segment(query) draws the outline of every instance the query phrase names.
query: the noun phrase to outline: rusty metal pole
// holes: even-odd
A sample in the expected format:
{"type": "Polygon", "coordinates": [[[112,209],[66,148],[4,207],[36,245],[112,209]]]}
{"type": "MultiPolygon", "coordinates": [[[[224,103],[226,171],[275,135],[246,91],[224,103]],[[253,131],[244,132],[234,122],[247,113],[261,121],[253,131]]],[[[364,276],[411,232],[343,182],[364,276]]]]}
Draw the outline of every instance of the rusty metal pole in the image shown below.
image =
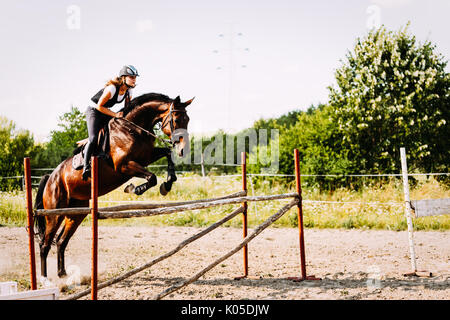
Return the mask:
{"type": "Polygon", "coordinates": [[[24,160],[24,175],[26,195],[27,226],[29,242],[30,273],[31,281],[31,290],[37,290],[36,271],[35,253],[34,236],[34,221],[33,217],[32,196],[31,173],[30,162],[30,158],[26,157],[24,160]]]}
{"type": "Polygon", "coordinates": [[[91,157],[92,164],[91,179],[91,208],[92,230],[92,258],[91,291],[91,300],[97,300],[98,294],[98,287],[97,289],[98,281],[98,157],[91,157]]]}
{"type": "MultiPolygon", "coordinates": [[[[242,183],[243,191],[247,192],[247,180],[246,159],[246,152],[242,152],[241,154],[242,172],[242,183]]],[[[247,202],[244,202],[243,205],[244,209],[243,214],[243,238],[247,237],[247,211],[248,207],[247,202]]],[[[244,277],[248,277],[248,245],[245,245],[243,249],[244,267],[244,277]]]]}
{"type": "Polygon", "coordinates": [[[311,280],[322,280],[313,276],[307,276],[306,271],[306,259],[305,255],[304,234],[303,221],[302,198],[301,179],[299,153],[298,149],[294,149],[295,174],[296,182],[296,191],[299,196],[299,202],[297,206],[298,225],[299,235],[300,257],[301,273],[301,277],[289,277],[288,279],[296,281],[311,280]]]}
{"type": "MultiPolygon", "coordinates": [[[[247,181],[246,158],[246,153],[242,151],[241,156],[242,179],[242,186],[244,191],[247,192],[247,181]]],[[[248,245],[243,246],[243,261],[244,271],[243,275],[234,277],[235,280],[239,280],[247,277],[248,275],[248,245]]],[[[243,228],[243,238],[247,238],[247,211],[248,207],[247,202],[242,202],[243,210],[242,220],[243,228]]]]}
{"type": "Polygon", "coordinates": [[[294,151],[295,166],[296,188],[296,192],[298,193],[300,200],[297,206],[298,223],[299,235],[300,253],[301,271],[301,276],[304,280],[306,277],[306,264],[305,259],[304,236],[303,221],[302,200],[301,179],[300,170],[299,163],[300,165],[299,158],[299,152],[297,148],[294,151]]]}

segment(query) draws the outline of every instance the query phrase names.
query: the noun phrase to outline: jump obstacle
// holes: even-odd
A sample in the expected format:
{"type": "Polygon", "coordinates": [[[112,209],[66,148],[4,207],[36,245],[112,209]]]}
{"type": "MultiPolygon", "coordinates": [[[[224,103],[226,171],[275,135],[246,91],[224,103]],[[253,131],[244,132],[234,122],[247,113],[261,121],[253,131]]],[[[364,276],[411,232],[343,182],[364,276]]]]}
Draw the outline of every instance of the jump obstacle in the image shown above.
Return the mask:
{"type": "Polygon", "coordinates": [[[176,291],[198,279],[207,272],[242,249],[243,249],[243,275],[234,279],[248,278],[248,243],[292,208],[297,205],[297,214],[298,222],[301,277],[287,277],[292,281],[315,280],[321,280],[313,276],[307,276],[304,238],[303,221],[301,179],[298,148],[294,152],[296,192],[276,195],[255,196],[251,197],[247,196],[247,182],[246,153],[242,152],[241,156],[242,176],[242,191],[222,197],[189,201],[153,204],[149,203],[143,204],[132,204],[98,208],[98,157],[92,157],[91,190],[91,200],[89,208],[80,208],[46,209],[33,210],[32,202],[30,158],[24,158],[24,167],[26,194],[27,225],[29,244],[31,290],[37,290],[34,236],[34,216],[91,214],[92,226],[91,267],[91,288],[67,297],[68,300],[77,299],[90,294],[92,300],[98,300],[98,290],[114,284],[123,280],[168,258],[179,251],[192,242],[202,237],[236,216],[242,212],[243,239],[238,245],[190,278],[174,285],[154,297],[154,299],[161,299],[171,293],[176,291]],[[138,267],[119,276],[98,284],[98,219],[110,219],[151,216],[232,204],[242,203],[242,205],[227,216],[200,232],[183,241],[174,249],[138,267]],[[247,219],[248,209],[247,202],[258,201],[267,201],[292,198],[291,202],[283,207],[257,227],[249,236],[247,233],[247,219]]]}

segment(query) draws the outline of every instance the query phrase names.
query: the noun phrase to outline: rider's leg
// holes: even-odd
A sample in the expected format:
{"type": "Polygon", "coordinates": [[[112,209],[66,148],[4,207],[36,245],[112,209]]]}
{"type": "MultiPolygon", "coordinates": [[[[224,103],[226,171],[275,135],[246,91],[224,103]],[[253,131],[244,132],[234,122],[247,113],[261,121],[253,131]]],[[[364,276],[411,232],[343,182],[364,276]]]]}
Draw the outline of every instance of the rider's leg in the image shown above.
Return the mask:
{"type": "Polygon", "coordinates": [[[86,113],[86,119],[88,132],[89,136],[89,140],[85,148],[84,160],[84,164],[82,176],[83,180],[87,180],[90,175],[91,166],[90,165],[90,159],[96,148],[98,139],[99,132],[102,127],[104,123],[105,119],[99,111],[94,108],[89,107],[86,113]]]}
{"type": "Polygon", "coordinates": [[[84,165],[82,175],[84,181],[86,181],[90,175],[91,169],[90,160],[93,153],[96,147],[96,145],[95,141],[89,141],[86,145],[85,149],[84,160],[84,165]]]}

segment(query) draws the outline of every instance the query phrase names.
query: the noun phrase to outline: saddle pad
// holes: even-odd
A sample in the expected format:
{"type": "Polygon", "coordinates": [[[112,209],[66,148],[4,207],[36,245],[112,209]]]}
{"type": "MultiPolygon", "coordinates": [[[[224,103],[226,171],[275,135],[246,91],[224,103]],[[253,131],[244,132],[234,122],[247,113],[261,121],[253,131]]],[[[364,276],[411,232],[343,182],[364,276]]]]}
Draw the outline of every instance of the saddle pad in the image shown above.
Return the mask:
{"type": "Polygon", "coordinates": [[[83,145],[82,150],[74,155],[72,161],[72,168],[75,170],[79,170],[83,168],[84,164],[84,149],[85,145],[83,145]]]}

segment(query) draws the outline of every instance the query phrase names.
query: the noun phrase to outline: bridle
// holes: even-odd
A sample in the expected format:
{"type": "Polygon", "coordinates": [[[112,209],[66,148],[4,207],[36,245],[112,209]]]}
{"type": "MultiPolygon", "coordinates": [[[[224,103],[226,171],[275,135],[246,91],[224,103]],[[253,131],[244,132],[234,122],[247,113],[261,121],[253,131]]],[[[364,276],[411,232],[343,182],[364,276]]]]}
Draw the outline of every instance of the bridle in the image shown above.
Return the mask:
{"type": "Polygon", "coordinates": [[[169,108],[169,112],[168,116],[164,118],[161,124],[161,129],[165,127],[167,125],[167,121],[169,123],[170,127],[170,132],[172,139],[172,144],[174,144],[173,134],[175,130],[174,128],[174,124],[173,113],[175,112],[186,113],[186,110],[184,110],[174,109],[173,104],[173,102],[172,102],[169,108]]]}

